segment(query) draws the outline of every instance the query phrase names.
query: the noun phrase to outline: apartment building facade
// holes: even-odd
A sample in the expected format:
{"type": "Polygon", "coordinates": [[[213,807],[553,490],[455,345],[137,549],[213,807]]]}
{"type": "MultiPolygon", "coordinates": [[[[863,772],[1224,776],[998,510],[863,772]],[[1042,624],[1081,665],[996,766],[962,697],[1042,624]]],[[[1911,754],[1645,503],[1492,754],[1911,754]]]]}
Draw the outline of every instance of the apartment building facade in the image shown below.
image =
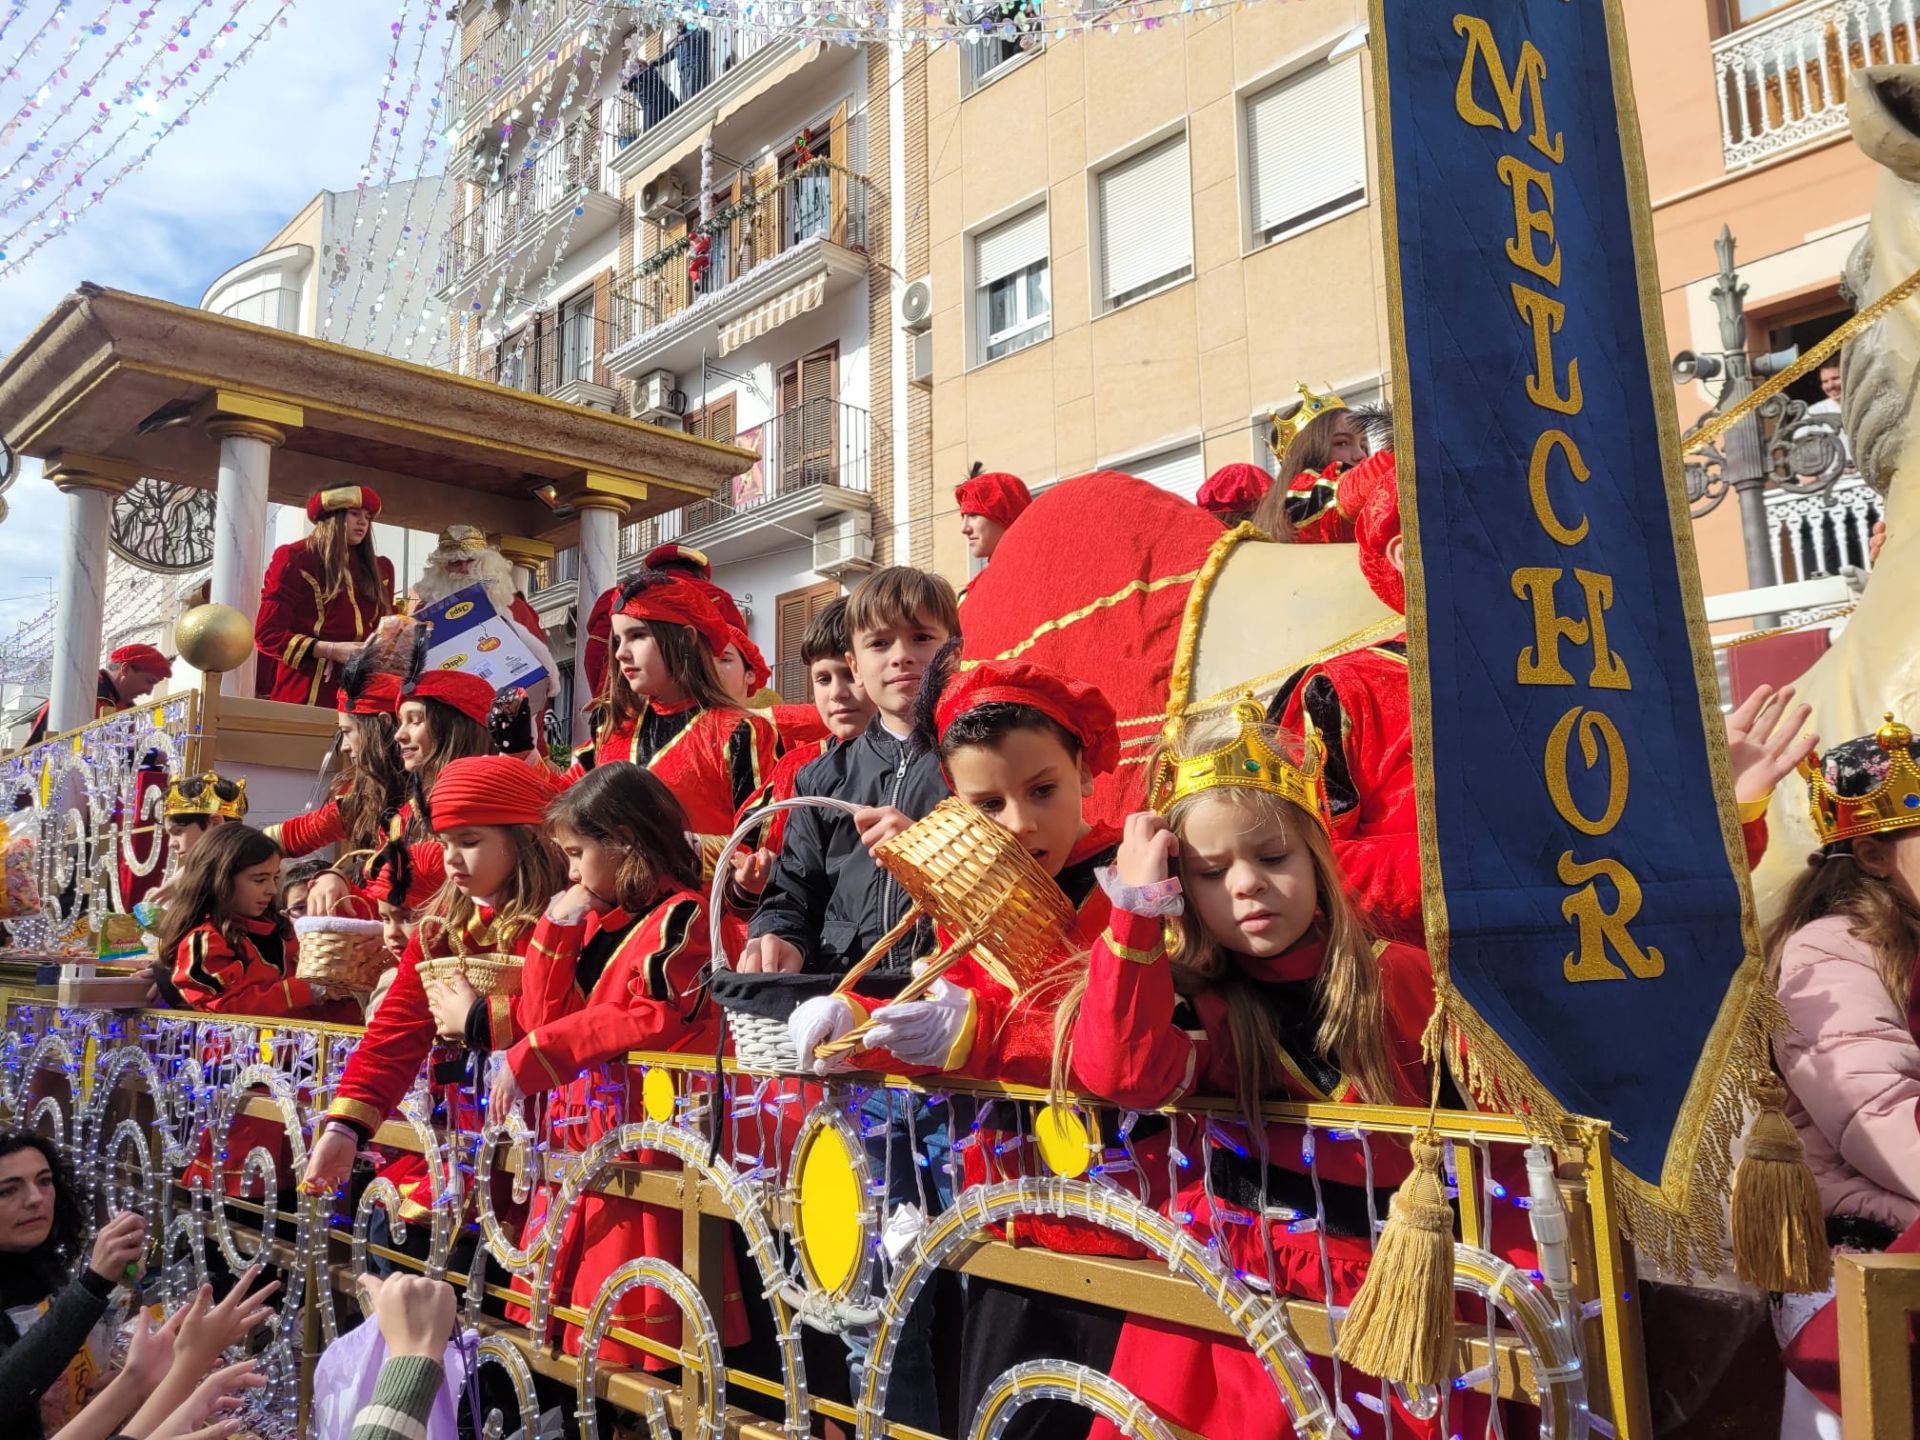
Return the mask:
{"type": "MultiPolygon", "coordinates": [[[[907,450],[894,433],[894,382],[907,337],[894,322],[899,268],[890,262],[897,188],[889,185],[889,76],[902,62],[883,47],[831,47],[743,24],[638,26],[632,11],[569,0],[467,0],[459,8],[461,58],[455,73],[463,193],[442,260],[453,364],[465,374],[742,445],[762,458],[725,493],[621,530],[618,564],[624,576],[656,545],[672,541],[703,551],[747,617],[751,636],[776,669],[774,685],[794,699],[805,695],[797,645],[809,617],[861,571],[892,559],[907,450]]],[[[543,567],[533,599],[564,658],[575,556],[564,552],[543,567]]]]}
{"type": "Polygon", "coordinates": [[[1382,396],[1390,368],[1372,140],[1373,106],[1362,0],[1326,0],[1310,6],[1258,5],[1215,16],[1188,15],[1147,32],[1006,38],[937,50],[926,58],[932,455],[934,504],[926,538],[936,566],[958,581],[969,569],[951,494],[974,460],[1022,476],[1032,489],[1097,468],[1117,467],[1191,496],[1211,471],[1234,460],[1273,465],[1264,437],[1271,413],[1292,409],[1300,382],[1358,401],[1382,396]]]}
{"type": "MultiPolygon", "coordinates": [[[[1723,350],[1714,298],[1718,268],[1715,242],[1724,226],[1734,234],[1739,275],[1746,287],[1746,347],[1756,355],[1806,348],[1828,334],[1852,312],[1839,284],[1846,259],[1866,231],[1879,170],[1850,140],[1846,104],[1847,78],[1863,64],[1908,63],[1916,57],[1918,7],[1895,0],[1623,0],[1644,143],[1667,333],[1672,348],[1711,354],[1723,350]]],[[[1767,539],[1777,576],[1786,581],[1820,578],[1867,565],[1867,534],[1883,513],[1879,496],[1850,474],[1820,497],[1769,493],[1767,539]]],[[[1737,504],[1730,500],[1695,523],[1703,586],[1709,596],[1749,588],[1744,538],[1737,504]]],[[[1712,401],[1707,385],[1687,383],[1678,392],[1682,424],[1703,414],[1712,401]]],[[[1816,374],[1792,386],[1791,394],[1812,404],[1822,399],[1816,374]]]]}

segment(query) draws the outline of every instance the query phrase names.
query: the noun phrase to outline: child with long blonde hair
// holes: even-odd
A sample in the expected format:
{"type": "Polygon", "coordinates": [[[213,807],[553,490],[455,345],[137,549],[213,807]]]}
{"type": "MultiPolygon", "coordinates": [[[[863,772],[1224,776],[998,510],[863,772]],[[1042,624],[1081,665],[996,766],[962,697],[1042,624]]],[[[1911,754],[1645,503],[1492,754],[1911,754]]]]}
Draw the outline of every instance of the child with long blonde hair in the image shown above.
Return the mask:
{"type": "Polygon", "coordinates": [[[382,501],[369,486],[347,485],[319,489],[308,499],[307,514],[314,527],[306,538],[278,547],[267,567],[255,629],[255,643],[268,674],[267,698],[316,706],[333,694],[342,670],[393,607],[394,573],[390,561],[377,554],[370,534],[382,501]]]}
{"type": "MultiPolygon", "coordinates": [[[[1395,1184],[1409,1169],[1405,1151],[1375,1138],[1367,1145],[1262,1120],[1261,1105],[1272,1100],[1424,1105],[1430,1096],[1420,1039],[1433,1007],[1433,976],[1424,951],[1373,940],[1347,898],[1327,834],[1317,740],[1292,741],[1265,723],[1251,701],[1235,708],[1235,730],[1219,747],[1173,747],[1155,759],[1149,811],[1128,817],[1114,868],[1101,876],[1112,906],[1108,931],[1092,946],[1086,974],[1058,1007],[1055,1082],[1136,1110],[1153,1110],[1198,1093],[1235,1099],[1242,1123],[1214,1129],[1246,1141],[1208,1144],[1203,1117],[1179,1117],[1176,1144],[1207,1163],[1172,1200],[1172,1211],[1203,1236],[1224,1235],[1225,1263],[1287,1294],[1344,1306],[1366,1276],[1374,1214],[1385,1215],[1385,1196],[1366,1189],[1395,1184]],[[1273,1217],[1290,1214],[1318,1220],[1313,1228],[1273,1217]]],[[[1276,1390],[1251,1350],[1174,1326],[1130,1318],[1122,1332],[1111,1372],[1164,1417],[1211,1440],[1290,1434],[1276,1390]]],[[[1396,1434],[1435,1436],[1438,1427],[1398,1412],[1396,1434]]],[[[1382,1418],[1356,1406],[1365,1433],[1382,1418]]]]}

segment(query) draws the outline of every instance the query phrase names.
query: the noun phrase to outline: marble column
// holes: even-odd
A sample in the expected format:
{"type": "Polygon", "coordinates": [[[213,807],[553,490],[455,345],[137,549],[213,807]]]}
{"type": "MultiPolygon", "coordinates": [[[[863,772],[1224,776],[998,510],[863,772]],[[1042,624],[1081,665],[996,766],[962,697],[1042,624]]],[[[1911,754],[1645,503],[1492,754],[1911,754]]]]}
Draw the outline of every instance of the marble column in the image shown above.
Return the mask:
{"type": "MultiPolygon", "coordinates": [[[[268,480],[272,449],[285,441],[285,432],[274,425],[252,418],[217,415],[208,421],[208,431],[220,441],[214,547],[210,593],[211,602],[232,606],[252,621],[257,617],[266,560],[265,547],[268,518],[268,480]]],[[[255,692],[256,653],[250,652],[243,664],[221,675],[221,693],[252,698],[255,692]]]]}
{"type": "Polygon", "coordinates": [[[623,497],[584,493],[573,501],[579,515],[579,563],[577,567],[576,649],[574,667],[573,744],[584,744],[588,739],[585,701],[592,695],[586,669],[588,619],[599,596],[617,583],[619,524],[630,506],[623,497]]]}
{"type": "Polygon", "coordinates": [[[47,475],[67,497],[66,541],[59,568],[58,610],[54,635],[48,735],[70,730],[93,721],[101,656],[107,564],[107,546],[113,500],[124,487],[123,482],[84,471],[49,466],[47,475]]]}

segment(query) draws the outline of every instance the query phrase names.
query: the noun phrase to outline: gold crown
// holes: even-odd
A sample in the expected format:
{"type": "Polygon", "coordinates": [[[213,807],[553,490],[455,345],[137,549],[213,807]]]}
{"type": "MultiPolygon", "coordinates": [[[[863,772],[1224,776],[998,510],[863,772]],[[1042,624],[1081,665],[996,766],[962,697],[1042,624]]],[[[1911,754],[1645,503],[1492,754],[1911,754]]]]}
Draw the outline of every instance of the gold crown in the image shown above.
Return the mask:
{"type": "Polygon", "coordinates": [[[436,537],[439,548],[453,549],[473,553],[480,553],[492,548],[485,531],[475,527],[462,524],[447,527],[436,537]]]}
{"type": "Polygon", "coordinates": [[[247,813],[246,784],[245,778],[230,780],[210,771],[202,775],[175,779],[170,782],[163,811],[168,816],[220,816],[229,820],[242,820],[247,813]]]}
{"type": "Polygon", "coordinates": [[[1283,458],[1286,450],[1307,426],[1323,415],[1350,408],[1343,399],[1330,392],[1324,395],[1316,394],[1305,382],[1297,385],[1301,403],[1287,418],[1282,419],[1277,411],[1271,414],[1272,434],[1268,442],[1269,448],[1276,459],[1283,458]]]}
{"type": "Polygon", "coordinates": [[[1217,788],[1251,789],[1273,794],[1309,811],[1325,825],[1321,786],[1325,747],[1316,733],[1306,736],[1304,764],[1296,764],[1279,753],[1267,739],[1272,730],[1259,703],[1250,695],[1236,704],[1232,713],[1239,731],[1230,742],[1214,750],[1184,758],[1165,750],[1156,763],[1149,784],[1148,807],[1163,815],[1179,800],[1217,788]]]}
{"type": "Polygon", "coordinates": [[[1920,770],[1912,756],[1913,735],[1909,727],[1895,720],[1893,712],[1885,712],[1883,725],[1875,732],[1874,741],[1890,761],[1886,778],[1867,794],[1853,798],[1836,795],[1828,785],[1819,757],[1803,759],[1800,769],[1808,784],[1811,816],[1823,846],[1866,835],[1920,826],[1920,770]]]}

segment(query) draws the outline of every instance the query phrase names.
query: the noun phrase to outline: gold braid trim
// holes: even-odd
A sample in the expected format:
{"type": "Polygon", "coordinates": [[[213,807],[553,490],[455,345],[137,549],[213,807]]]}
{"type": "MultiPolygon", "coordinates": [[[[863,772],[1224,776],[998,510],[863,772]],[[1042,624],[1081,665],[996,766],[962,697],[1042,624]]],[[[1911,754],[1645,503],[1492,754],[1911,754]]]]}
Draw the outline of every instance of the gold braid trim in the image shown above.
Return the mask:
{"type": "MultiPolygon", "coordinates": [[[[1007,661],[1022,655],[1047,635],[1075,624],[1136,595],[1152,594],[1170,587],[1195,581],[1202,572],[1195,571],[1151,580],[1135,580],[1081,608],[1041,624],[1025,640],[990,658],[997,661],[1007,661]]],[[[980,658],[963,662],[962,670],[982,662],[980,658]]]]}
{"type": "Polygon", "coordinates": [[[1170,722],[1181,717],[1189,702],[1201,627],[1212,588],[1235,549],[1245,540],[1269,538],[1256,526],[1244,521],[1214,542],[1205,561],[1194,577],[1186,602],[1170,678],[1166,718],[1170,722]]]}

